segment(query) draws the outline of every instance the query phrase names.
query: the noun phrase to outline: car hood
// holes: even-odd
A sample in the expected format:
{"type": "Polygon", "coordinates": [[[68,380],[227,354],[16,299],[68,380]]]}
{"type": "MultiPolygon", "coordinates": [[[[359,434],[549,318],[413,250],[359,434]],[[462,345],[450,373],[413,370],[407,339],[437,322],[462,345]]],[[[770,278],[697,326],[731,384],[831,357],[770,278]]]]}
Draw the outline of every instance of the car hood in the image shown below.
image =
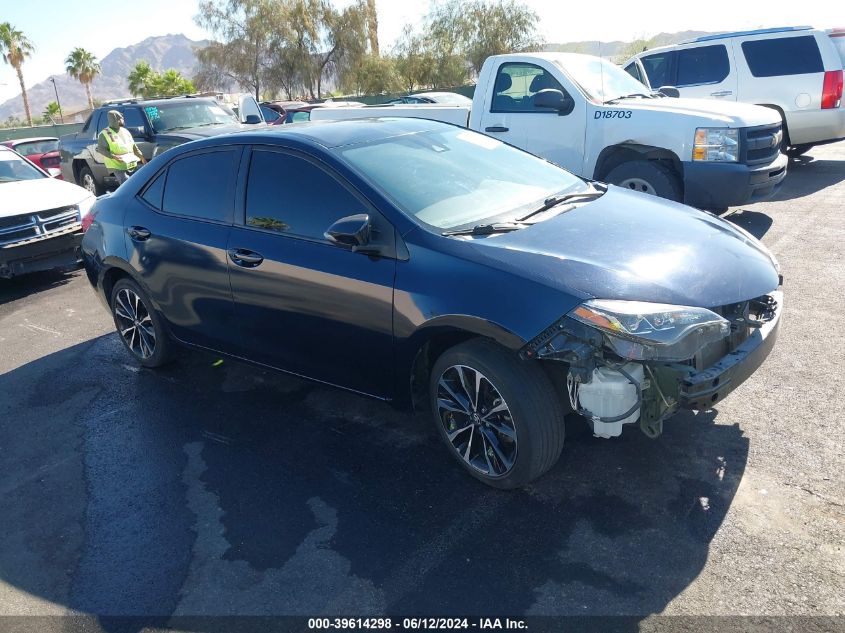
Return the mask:
{"type": "Polygon", "coordinates": [[[749,127],[782,123],[780,116],[774,109],[750,104],[715,100],[715,99],[675,98],[657,98],[653,99],[631,98],[616,102],[613,107],[630,109],[638,111],[653,111],[661,113],[672,113],[705,120],[714,125],[721,125],[727,127],[749,127]]]}
{"type": "Polygon", "coordinates": [[[503,234],[467,240],[471,253],[488,264],[579,297],[647,301],[691,306],[714,307],[751,299],[775,290],[780,282],[775,259],[760,242],[734,225],[711,214],[658,198],[610,186],[603,196],[527,228],[503,234]]]}
{"type": "Polygon", "coordinates": [[[46,177],[42,179],[0,183],[0,196],[3,202],[0,206],[0,217],[9,217],[77,204],[92,196],[88,191],[74,184],[64,181],[46,177]]]}
{"type": "Polygon", "coordinates": [[[229,133],[233,133],[253,130],[264,126],[255,124],[251,125],[241,124],[222,124],[218,125],[211,125],[170,131],[159,134],[159,140],[164,137],[181,138],[191,140],[196,140],[229,133]]]}

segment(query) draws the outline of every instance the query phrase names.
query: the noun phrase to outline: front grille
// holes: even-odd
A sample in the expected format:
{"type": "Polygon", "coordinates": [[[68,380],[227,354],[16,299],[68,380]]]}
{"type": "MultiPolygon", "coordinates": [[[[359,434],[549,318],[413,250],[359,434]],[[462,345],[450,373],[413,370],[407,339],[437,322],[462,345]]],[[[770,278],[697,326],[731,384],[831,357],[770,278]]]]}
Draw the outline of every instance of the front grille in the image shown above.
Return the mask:
{"type": "Polygon", "coordinates": [[[47,237],[53,232],[64,229],[81,221],[77,205],[72,205],[46,210],[33,214],[18,215],[4,218],[0,218],[0,246],[5,246],[40,237],[47,237]]]}
{"type": "Polygon", "coordinates": [[[781,123],[772,125],[744,128],[742,132],[741,149],[741,162],[748,165],[756,165],[769,163],[775,159],[780,151],[783,140],[782,127],[781,123]]]}

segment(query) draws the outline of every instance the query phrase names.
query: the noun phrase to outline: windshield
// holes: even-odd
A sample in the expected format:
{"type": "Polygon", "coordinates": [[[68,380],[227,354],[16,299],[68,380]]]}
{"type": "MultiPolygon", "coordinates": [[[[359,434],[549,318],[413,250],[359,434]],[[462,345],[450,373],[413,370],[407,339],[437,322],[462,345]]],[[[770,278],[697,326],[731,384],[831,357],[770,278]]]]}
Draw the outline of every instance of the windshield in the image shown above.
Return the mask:
{"type": "Polygon", "coordinates": [[[427,225],[440,229],[470,226],[502,216],[501,220],[512,220],[524,214],[525,207],[539,205],[550,195],[586,190],[588,186],[583,180],[550,163],[484,135],[458,128],[410,134],[342,148],[338,151],[347,162],[391,198],[401,210],[427,225]]]}
{"type": "Polygon", "coordinates": [[[592,100],[602,103],[623,96],[636,93],[651,94],[652,90],[614,64],[604,59],[589,56],[573,55],[565,59],[565,64],[556,59],[554,63],[569,75],[592,100]]]}
{"type": "MultiPolygon", "coordinates": [[[[441,93],[431,97],[435,103],[450,104],[467,105],[472,103],[472,100],[463,95],[455,93],[441,93]]],[[[427,96],[423,94],[422,96],[427,96]]]]}
{"type": "Polygon", "coordinates": [[[198,101],[184,101],[144,106],[144,110],[155,132],[160,133],[180,129],[220,124],[236,124],[240,122],[231,111],[216,103],[209,101],[196,100],[198,101]]]}
{"type": "Polygon", "coordinates": [[[28,161],[11,151],[4,150],[0,150],[0,183],[12,182],[26,180],[34,180],[48,177],[28,161]]]}

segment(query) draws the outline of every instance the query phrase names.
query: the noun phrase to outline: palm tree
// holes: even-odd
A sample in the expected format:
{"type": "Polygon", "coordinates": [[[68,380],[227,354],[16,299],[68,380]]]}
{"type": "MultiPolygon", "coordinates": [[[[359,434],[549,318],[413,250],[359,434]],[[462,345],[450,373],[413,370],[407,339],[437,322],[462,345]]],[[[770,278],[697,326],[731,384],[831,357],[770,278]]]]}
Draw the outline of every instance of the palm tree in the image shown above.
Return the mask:
{"type": "Polygon", "coordinates": [[[30,56],[34,50],[34,46],[23,33],[15,28],[7,21],[0,25],[0,49],[4,62],[10,65],[15,69],[20,85],[28,124],[32,127],[32,118],[24,80],[21,68],[23,61],[30,56]]]}
{"type": "Polygon", "coordinates": [[[53,102],[48,103],[44,110],[43,115],[44,119],[54,119],[60,112],[60,105],[55,101],[51,101],[53,102]]]}
{"type": "Polygon", "coordinates": [[[127,77],[129,89],[131,94],[136,97],[148,95],[156,74],[147,62],[143,60],[136,64],[127,77]]]}
{"type": "Polygon", "coordinates": [[[68,56],[65,61],[66,70],[69,75],[82,83],[85,87],[89,108],[94,109],[94,104],[90,85],[96,76],[101,73],[101,68],[95,56],[90,52],[82,48],[76,47],[68,56]]]}

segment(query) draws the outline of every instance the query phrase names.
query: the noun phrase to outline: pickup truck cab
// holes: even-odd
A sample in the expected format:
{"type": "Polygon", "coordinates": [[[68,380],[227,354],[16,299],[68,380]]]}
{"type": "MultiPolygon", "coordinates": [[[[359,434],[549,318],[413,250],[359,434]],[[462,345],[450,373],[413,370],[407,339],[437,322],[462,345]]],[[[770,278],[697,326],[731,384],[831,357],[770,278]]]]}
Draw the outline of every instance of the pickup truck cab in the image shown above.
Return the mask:
{"type": "MultiPolygon", "coordinates": [[[[108,125],[107,114],[108,110],[117,110],[123,114],[126,128],[130,131],[144,157],[149,160],[169,149],[186,142],[219,134],[249,129],[234,112],[214,98],[192,97],[184,97],[143,100],[134,99],[108,102],[93,111],[84,124],[80,132],[63,136],[59,140],[60,163],[63,180],[82,186],[97,197],[117,185],[113,172],[105,166],[102,155],[96,150],[99,133],[108,125]]],[[[262,119],[254,122],[264,123],[262,119]]]]}
{"type": "Polygon", "coordinates": [[[603,181],[706,209],[719,210],[764,199],[774,193],[786,175],[787,158],[781,154],[782,124],[778,112],[753,105],[668,97],[653,91],[610,62],[594,56],[564,53],[524,53],[493,56],[484,62],[471,106],[403,105],[314,110],[311,120],[393,116],[430,118],[464,125],[539,155],[580,176],[603,181]]]}

